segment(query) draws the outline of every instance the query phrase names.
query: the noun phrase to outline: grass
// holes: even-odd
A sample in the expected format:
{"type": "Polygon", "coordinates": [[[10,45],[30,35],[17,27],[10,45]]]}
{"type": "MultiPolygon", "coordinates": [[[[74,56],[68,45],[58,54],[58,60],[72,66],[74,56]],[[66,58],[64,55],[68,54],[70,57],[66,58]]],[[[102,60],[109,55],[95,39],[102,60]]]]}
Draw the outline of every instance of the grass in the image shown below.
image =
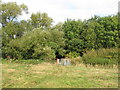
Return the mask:
{"type": "Polygon", "coordinates": [[[98,67],[94,67],[90,66],[86,67],[82,64],[69,66],[61,66],[54,64],[46,63],[36,64],[38,65],[26,64],[14,63],[3,62],[2,68],[3,76],[2,87],[5,88],[117,88],[118,86],[118,71],[117,67],[111,68],[98,67]]]}

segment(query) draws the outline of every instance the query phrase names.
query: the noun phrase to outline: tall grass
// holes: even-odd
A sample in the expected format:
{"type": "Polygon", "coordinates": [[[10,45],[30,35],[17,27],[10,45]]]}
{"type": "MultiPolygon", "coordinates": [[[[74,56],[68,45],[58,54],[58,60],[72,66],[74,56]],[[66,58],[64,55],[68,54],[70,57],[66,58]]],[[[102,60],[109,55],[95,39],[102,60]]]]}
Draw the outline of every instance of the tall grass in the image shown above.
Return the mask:
{"type": "Polygon", "coordinates": [[[117,65],[118,63],[118,49],[116,48],[112,48],[108,49],[107,47],[107,49],[103,48],[101,49],[88,51],[87,53],[83,55],[83,61],[85,64],[89,64],[94,66],[97,65],[109,65],[113,66],[114,64],[117,65]]]}

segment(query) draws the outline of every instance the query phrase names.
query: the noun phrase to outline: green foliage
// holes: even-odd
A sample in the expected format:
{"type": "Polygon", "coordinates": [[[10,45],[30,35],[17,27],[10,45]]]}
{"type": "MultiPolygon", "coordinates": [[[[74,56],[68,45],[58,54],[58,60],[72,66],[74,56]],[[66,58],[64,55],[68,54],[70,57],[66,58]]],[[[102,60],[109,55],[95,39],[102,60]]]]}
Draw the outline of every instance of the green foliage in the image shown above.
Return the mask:
{"type": "Polygon", "coordinates": [[[52,21],[52,18],[48,17],[49,16],[45,13],[39,13],[39,12],[35,14],[33,13],[32,12],[31,19],[31,23],[34,29],[35,28],[41,28],[46,29],[47,27],[47,29],[51,27],[53,19],[52,21]]]}
{"type": "MultiPolygon", "coordinates": [[[[2,30],[4,35],[3,34],[4,38],[8,38],[7,37],[11,39],[17,38],[21,37],[26,29],[25,30],[25,26],[22,26],[22,23],[15,22],[11,22],[7,23],[7,27],[6,25],[2,30]],[[15,34],[16,37],[14,37],[15,34]],[[24,27],[24,28],[23,29],[23,27],[24,27]]],[[[3,40],[4,40],[4,39],[3,38],[3,40]]]]}
{"type": "MultiPolygon", "coordinates": [[[[17,20],[18,16],[22,15],[22,13],[23,11],[27,13],[28,13],[28,9],[26,5],[22,4],[23,5],[17,5],[17,3],[15,2],[10,2],[6,3],[2,3],[2,7],[1,11],[2,17],[1,23],[2,25],[2,43],[3,49],[5,46],[5,48],[9,46],[7,46],[10,41],[15,38],[20,38],[23,34],[26,29],[29,29],[25,27],[25,23],[24,22],[24,26],[22,22],[24,21],[18,22],[17,20]]],[[[5,50],[4,48],[3,50],[5,50]]]]}
{"type": "Polygon", "coordinates": [[[105,65],[110,66],[114,66],[112,65],[117,64],[117,61],[112,59],[103,58],[99,57],[95,57],[97,58],[91,58],[87,60],[84,60],[84,63],[87,64],[94,65],[92,66],[98,65],[102,65],[107,66],[105,65]]]}
{"type": "Polygon", "coordinates": [[[20,59],[22,60],[19,59],[17,60],[15,60],[14,63],[29,64],[36,65],[36,64],[40,64],[46,61],[43,60],[35,59],[26,59],[28,60],[20,59]]]}
{"type": "Polygon", "coordinates": [[[22,11],[26,12],[27,13],[28,13],[28,9],[26,5],[22,4],[23,5],[17,5],[17,3],[15,2],[10,2],[6,3],[2,3],[2,11],[1,9],[2,17],[2,25],[3,27],[7,25],[7,23],[12,22],[17,19],[18,16],[22,14],[22,11]]]}
{"type": "Polygon", "coordinates": [[[97,45],[98,48],[102,47],[105,48],[109,48],[116,47],[118,43],[118,31],[117,26],[118,24],[117,19],[117,15],[113,15],[115,16],[101,17],[100,19],[100,17],[96,20],[98,24],[95,29],[97,31],[95,31],[97,38],[96,39],[96,43],[98,46],[97,45]]]}
{"type": "Polygon", "coordinates": [[[63,55],[64,51],[63,46],[64,46],[64,42],[63,35],[62,31],[54,30],[50,31],[52,30],[43,30],[39,28],[40,29],[35,29],[32,31],[28,33],[23,35],[22,37],[15,40],[12,40],[9,44],[8,46],[12,49],[8,49],[11,51],[9,52],[5,52],[7,56],[8,55],[9,55],[15,58],[17,58],[21,57],[27,59],[33,58],[37,59],[51,61],[49,60],[54,60],[55,58],[55,56],[56,52],[60,52],[57,54],[63,55]],[[56,36],[54,37],[53,35],[55,34],[56,36]],[[19,56],[17,56],[18,54],[19,51],[19,56]]]}
{"type": "Polygon", "coordinates": [[[87,20],[82,21],[80,20],[74,20],[68,19],[63,23],[59,23],[55,25],[52,25],[53,19],[49,17],[46,13],[32,13],[32,14],[29,20],[24,20],[18,21],[17,19],[20,14],[21,16],[23,11],[27,13],[28,13],[28,9],[26,5],[23,4],[18,6],[16,2],[10,2],[8,3],[2,3],[2,10],[1,8],[2,18],[1,22],[2,26],[2,57],[6,58],[7,56],[11,56],[11,58],[20,59],[39,59],[43,60],[50,61],[55,59],[55,57],[64,57],[65,55],[70,58],[75,58],[79,56],[83,56],[84,53],[88,50],[95,50],[97,51],[93,51],[86,56],[86,53],[84,56],[88,58],[89,58],[90,55],[90,61],[94,59],[94,58],[98,58],[98,61],[101,60],[107,61],[107,59],[115,59],[116,61],[117,56],[117,52],[113,53],[114,52],[111,52],[107,49],[100,51],[101,49],[99,48],[112,48],[119,47],[118,42],[119,42],[118,31],[118,14],[105,17],[103,17],[95,16],[87,20]],[[91,57],[94,53],[93,59],[91,59],[91,57]],[[109,54],[107,53],[110,52],[109,54]],[[103,58],[102,60],[100,59],[103,58]]]}
{"type": "Polygon", "coordinates": [[[35,47],[34,50],[33,56],[34,58],[38,58],[42,60],[48,60],[46,61],[53,60],[55,59],[55,54],[54,49],[53,51],[50,47],[46,46],[44,47],[35,47]]]}
{"type": "Polygon", "coordinates": [[[83,60],[85,64],[89,64],[94,65],[98,64],[99,65],[109,65],[118,64],[118,49],[116,48],[111,49],[113,48],[110,49],[103,49],[105,48],[97,50],[89,51],[85,54],[83,56],[83,60]]]}
{"type": "Polygon", "coordinates": [[[71,64],[76,65],[82,63],[83,63],[82,57],[75,57],[77,58],[72,58],[71,60],[71,64]]]}
{"type": "Polygon", "coordinates": [[[60,31],[63,31],[63,27],[62,29],[63,23],[60,22],[58,23],[54,26],[53,25],[53,29],[56,29],[60,31]]]}
{"type": "Polygon", "coordinates": [[[82,36],[83,31],[82,27],[83,29],[83,25],[82,21],[77,20],[79,21],[71,20],[67,20],[63,25],[63,30],[65,34],[65,45],[66,43],[65,48],[67,51],[67,53],[74,52],[79,53],[80,56],[80,52],[81,54],[83,47],[84,49],[84,41],[83,37],[85,36],[82,36]]]}
{"type": "Polygon", "coordinates": [[[65,55],[65,56],[69,58],[75,58],[79,56],[79,53],[73,52],[71,52],[65,55]]]}
{"type": "Polygon", "coordinates": [[[78,20],[77,21],[68,19],[63,25],[63,30],[65,34],[65,50],[68,52],[66,53],[74,52],[79,53],[80,56],[82,56],[84,51],[93,49],[106,48],[110,48],[117,47],[118,45],[118,31],[117,26],[118,24],[117,19],[117,15],[113,15],[115,16],[102,17],[94,16],[93,18],[86,20],[85,19],[82,23],[82,21],[78,20]]]}
{"type": "Polygon", "coordinates": [[[84,48],[81,49],[91,49],[95,48],[95,42],[97,37],[95,31],[95,27],[98,25],[96,21],[90,21],[92,22],[87,21],[89,22],[84,21],[83,34],[82,34],[84,42],[84,48]]]}
{"type": "MultiPolygon", "coordinates": [[[[2,63],[5,64],[3,63],[7,63],[11,64],[9,63],[13,64],[11,63],[18,64],[23,64],[30,65],[28,64],[33,65],[40,64],[44,62],[48,62],[49,61],[44,61],[46,60],[34,59],[13,59],[9,57],[8,57],[5,59],[2,58],[2,63]]],[[[51,63],[51,60],[50,62],[48,63],[51,63]]]]}

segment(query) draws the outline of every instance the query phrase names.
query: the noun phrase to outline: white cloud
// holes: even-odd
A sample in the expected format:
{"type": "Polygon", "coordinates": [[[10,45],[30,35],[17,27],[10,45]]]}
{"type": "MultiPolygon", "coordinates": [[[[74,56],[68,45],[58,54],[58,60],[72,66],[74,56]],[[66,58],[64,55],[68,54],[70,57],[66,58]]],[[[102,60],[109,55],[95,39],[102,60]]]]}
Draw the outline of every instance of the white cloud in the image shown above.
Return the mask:
{"type": "Polygon", "coordinates": [[[20,18],[28,19],[26,18],[30,17],[31,12],[32,13],[35,13],[39,11],[40,12],[46,12],[56,23],[59,22],[65,21],[67,18],[76,19],[87,19],[91,17],[91,16],[98,15],[104,16],[105,15],[109,15],[117,13],[118,9],[118,1],[120,0],[99,0],[101,1],[97,0],[4,0],[4,2],[13,1],[18,2],[16,3],[21,4],[23,3],[27,5],[29,9],[30,14],[28,15],[24,15],[20,18]]]}

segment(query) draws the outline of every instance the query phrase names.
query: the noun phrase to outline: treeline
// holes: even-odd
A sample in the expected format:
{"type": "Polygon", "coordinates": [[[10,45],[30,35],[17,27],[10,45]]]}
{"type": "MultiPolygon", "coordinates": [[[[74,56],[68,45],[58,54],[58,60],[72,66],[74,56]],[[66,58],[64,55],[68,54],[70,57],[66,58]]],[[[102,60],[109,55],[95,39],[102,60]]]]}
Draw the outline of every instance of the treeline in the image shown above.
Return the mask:
{"type": "Polygon", "coordinates": [[[22,4],[23,5],[16,5],[18,4],[14,2],[10,2],[8,3],[2,3],[2,11],[1,9],[2,15],[2,23],[1,21],[2,27],[2,57],[5,58],[9,57],[15,59],[31,59],[50,60],[54,60],[57,56],[58,58],[65,57],[75,57],[82,56],[86,51],[95,49],[106,48],[111,48],[118,47],[118,39],[119,41],[118,34],[118,28],[117,30],[118,24],[118,14],[105,17],[95,16],[90,19],[82,21],[80,20],[76,20],[68,19],[63,23],[59,23],[55,25],[51,24],[53,23],[53,19],[49,17],[46,13],[39,13],[41,12],[36,13],[32,13],[30,19],[26,20],[18,20],[18,16],[22,15],[22,12],[28,13],[28,9],[26,5],[22,4]]]}

